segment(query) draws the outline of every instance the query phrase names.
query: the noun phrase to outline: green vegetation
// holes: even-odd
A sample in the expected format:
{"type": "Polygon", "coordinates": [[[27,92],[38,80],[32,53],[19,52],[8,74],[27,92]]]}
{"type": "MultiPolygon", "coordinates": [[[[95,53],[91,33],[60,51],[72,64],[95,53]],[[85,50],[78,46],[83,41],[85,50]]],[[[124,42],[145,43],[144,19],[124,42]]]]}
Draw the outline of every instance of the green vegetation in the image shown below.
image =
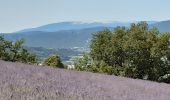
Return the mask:
{"type": "Polygon", "coordinates": [[[170,83],[169,79],[170,67],[170,33],[161,33],[155,28],[150,29],[148,26],[149,25],[145,22],[141,22],[136,24],[130,24],[132,25],[128,28],[122,27],[118,27],[113,31],[111,31],[107,29],[98,32],[94,34],[91,41],[90,49],[90,54],[85,56],[81,58],[75,62],[75,68],[78,70],[82,70],[96,72],[100,72],[104,73],[117,75],[134,78],[151,80],[154,81],[163,81],[169,83],[170,83]],[[169,76],[162,80],[161,77],[166,76],[164,75],[168,75],[169,76]]]}
{"type": "Polygon", "coordinates": [[[41,62],[50,55],[54,55],[55,54],[59,55],[62,61],[67,61],[73,56],[78,56],[78,55],[83,53],[77,50],[71,49],[49,49],[42,47],[30,47],[24,46],[24,48],[31,52],[35,53],[39,59],[37,60],[40,62],[41,62]]]}
{"type": "Polygon", "coordinates": [[[20,62],[24,63],[33,64],[37,62],[37,60],[36,55],[33,54],[29,52],[25,49],[23,47],[24,40],[23,39],[19,40],[18,40],[14,43],[10,41],[5,40],[3,36],[0,36],[0,60],[10,61],[15,62],[20,62]]]}
{"type": "MultiPolygon", "coordinates": [[[[27,49],[25,48],[27,47],[23,47],[24,41],[23,39],[19,40],[15,41],[17,42],[13,42],[6,40],[5,40],[3,36],[0,36],[0,60],[9,61],[16,62],[20,62],[24,63],[33,64],[37,63],[37,56],[29,52],[31,50],[27,49]]],[[[49,56],[48,58],[44,60],[43,65],[51,66],[55,67],[64,68],[64,66],[61,61],[59,57],[60,56],[54,55],[53,56],[49,56]]]]}
{"type": "Polygon", "coordinates": [[[55,67],[60,68],[64,68],[64,66],[61,61],[59,56],[55,55],[51,55],[53,56],[50,56],[46,59],[44,60],[43,65],[55,67]]]}

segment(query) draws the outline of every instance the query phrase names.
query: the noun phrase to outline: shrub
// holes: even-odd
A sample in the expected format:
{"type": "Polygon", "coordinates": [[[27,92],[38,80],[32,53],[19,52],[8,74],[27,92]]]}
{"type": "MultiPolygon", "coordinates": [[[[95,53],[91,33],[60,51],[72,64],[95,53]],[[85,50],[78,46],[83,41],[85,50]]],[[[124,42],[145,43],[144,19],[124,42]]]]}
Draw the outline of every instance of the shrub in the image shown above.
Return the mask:
{"type": "Polygon", "coordinates": [[[44,60],[43,65],[55,67],[62,68],[64,68],[64,66],[61,61],[59,56],[55,55],[51,55],[53,56],[50,56],[46,59],[44,60]]]}

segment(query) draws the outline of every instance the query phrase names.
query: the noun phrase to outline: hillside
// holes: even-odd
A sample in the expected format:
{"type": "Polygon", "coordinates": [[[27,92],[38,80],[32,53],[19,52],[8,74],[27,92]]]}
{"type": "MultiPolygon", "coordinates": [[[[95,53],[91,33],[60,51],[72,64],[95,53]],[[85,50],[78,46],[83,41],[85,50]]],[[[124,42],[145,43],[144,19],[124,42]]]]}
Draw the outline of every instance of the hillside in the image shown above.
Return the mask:
{"type": "Polygon", "coordinates": [[[27,65],[19,63],[16,63],[0,61],[0,100],[21,100],[25,99],[30,100],[82,100],[170,100],[170,84],[158,83],[147,81],[131,79],[120,77],[105,75],[86,72],[82,72],[72,71],[61,69],[55,69],[46,67],[42,67],[27,65]]]}
{"type": "Polygon", "coordinates": [[[38,59],[40,62],[43,61],[43,60],[51,55],[52,55],[56,54],[60,56],[61,60],[65,62],[65,61],[69,61],[72,56],[77,56],[81,54],[83,54],[83,53],[77,50],[73,49],[49,49],[41,47],[24,47],[24,48],[33,53],[36,54],[39,59],[38,59]]]}
{"type": "Polygon", "coordinates": [[[160,32],[170,32],[170,20],[166,20],[168,21],[163,21],[155,23],[150,25],[152,27],[154,27],[158,28],[160,32]]]}
{"type": "MultiPolygon", "coordinates": [[[[101,23],[83,23],[65,22],[61,22],[63,23],[58,23],[50,24],[42,26],[35,28],[29,29],[25,29],[16,33],[6,34],[5,35],[6,38],[10,40],[14,41],[17,39],[19,39],[24,38],[26,41],[26,46],[36,47],[53,48],[57,49],[60,48],[65,48],[82,47],[87,48],[93,33],[100,31],[107,28],[112,30],[117,26],[127,26],[131,23],[105,23],[107,24],[101,23]]],[[[161,32],[170,32],[170,21],[154,22],[156,21],[148,21],[149,26],[158,28],[161,32]]]]}
{"type": "MultiPolygon", "coordinates": [[[[17,39],[19,39],[24,38],[26,41],[26,46],[35,47],[56,48],[55,49],[61,48],[65,48],[82,47],[87,47],[88,45],[89,40],[94,32],[102,30],[106,28],[107,27],[96,27],[94,28],[90,28],[78,30],[65,30],[53,32],[47,32],[35,31],[20,33],[4,34],[6,39],[14,41],[17,39]]],[[[112,29],[111,27],[110,29],[112,29]]]]}

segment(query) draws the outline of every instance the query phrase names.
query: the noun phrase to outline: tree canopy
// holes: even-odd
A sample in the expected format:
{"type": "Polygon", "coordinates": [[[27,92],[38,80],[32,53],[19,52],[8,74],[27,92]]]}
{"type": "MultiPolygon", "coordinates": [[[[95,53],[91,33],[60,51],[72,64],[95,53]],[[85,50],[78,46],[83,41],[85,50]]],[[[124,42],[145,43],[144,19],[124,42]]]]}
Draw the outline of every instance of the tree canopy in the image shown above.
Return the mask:
{"type": "Polygon", "coordinates": [[[44,60],[43,65],[45,65],[53,67],[64,68],[64,66],[60,59],[61,58],[57,55],[54,55],[50,56],[46,59],[44,60]]]}
{"type": "Polygon", "coordinates": [[[37,60],[36,55],[29,52],[27,52],[29,51],[23,48],[24,40],[22,40],[24,39],[18,40],[15,42],[10,41],[6,40],[5,40],[3,36],[0,36],[0,59],[2,60],[15,62],[19,62],[32,64],[37,62],[37,60]]]}
{"type": "Polygon", "coordinates": [[[97,61],[97,62],[101,62],[106,64],[114,69],[113,74],[118,75],[129,77],[133,78],[146,79],[154,81],[159,81],[161,76],[165,75],[170,74],[170,33],[161,33],[155,28],[149,28],[148,24],[145,22],[141,22],[136,24],[130,24],[132,25],[128,28],[122,27],[118,27],[113,30],[115,31],[112,31],[107,29],[95,33],[92,38],[90,48],[90,56],[92,60],[91,61],[93,62],[91,67],[93,67],[93,63],[97,61]]]}

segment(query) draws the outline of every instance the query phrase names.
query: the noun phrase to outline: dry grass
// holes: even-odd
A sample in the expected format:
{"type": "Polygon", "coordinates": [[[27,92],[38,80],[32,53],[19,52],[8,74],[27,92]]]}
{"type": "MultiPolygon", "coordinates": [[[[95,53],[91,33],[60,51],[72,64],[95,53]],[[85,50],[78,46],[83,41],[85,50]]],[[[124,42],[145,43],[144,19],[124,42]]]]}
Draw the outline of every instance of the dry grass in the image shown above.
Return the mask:
{"type": "Polygon", "coordinates": [[[86,72],[71,71],[62,69],[57,69],[45,67],[34,66],[17,63],[15,63],[0,61],[0,100],[170,100],[170,84],[159,83],[147,81],[130,79],[121,77],[111,76],[107,75],[97,74],[86,72]]]}

